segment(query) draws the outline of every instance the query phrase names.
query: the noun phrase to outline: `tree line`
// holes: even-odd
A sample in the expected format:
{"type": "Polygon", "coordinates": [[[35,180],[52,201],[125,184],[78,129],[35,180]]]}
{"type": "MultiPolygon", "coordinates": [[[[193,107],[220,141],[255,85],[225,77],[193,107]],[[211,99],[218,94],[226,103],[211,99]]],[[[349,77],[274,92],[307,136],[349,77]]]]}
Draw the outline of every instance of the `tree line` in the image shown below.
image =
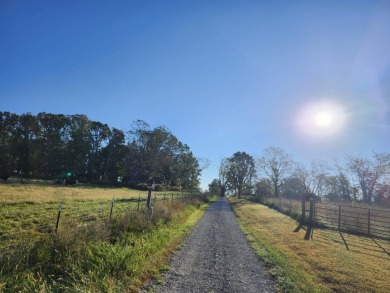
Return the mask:
{"type": "Polygon", "coordinates": [[[346,156],[344,163],[336,162],[330,163],[323,161],[315,160],[308,166],[296,162],[290,154],[282,148],[271,146],[264,150],[261,157],[256,160],[250,155],[244,152],[237,152],[221,161],[219,171],[219,178],[212,181],[209,185],[209,192],[225,196],[227,192],[240,196],[244,194],[254,194],[262,196],[269,196],[293,198],[298,199],[304,197],[308,198],[313,197],[335,201],[360,201],[369,204],[373,202],[390,205],[390,153],[382,153],[374,152],[370,158],[364,158],[356,156],[346,156]]]}
{"type": "Polygon", "coordinates": [[[195,190],[199,188],[201,171],[205,166],[202,161],[194,156],[188,145],[181,142],[164,126],[152,128],[145,122],[141,120],[135,121],[129,131],[123,131],[97,121],[92,121],[85,115],[70,115],[43,113],[35,115],[28,113],[20,115],[8,112],[0,112],[0,178],[7,180],[11,176],[19,176],[23,178],[62,179],[71,176],[80,181],[87,182],[116,184],[120,183],[133,187],[145,185],[151,177],[162,186],[167,186],[189,190],[195,190]]]}

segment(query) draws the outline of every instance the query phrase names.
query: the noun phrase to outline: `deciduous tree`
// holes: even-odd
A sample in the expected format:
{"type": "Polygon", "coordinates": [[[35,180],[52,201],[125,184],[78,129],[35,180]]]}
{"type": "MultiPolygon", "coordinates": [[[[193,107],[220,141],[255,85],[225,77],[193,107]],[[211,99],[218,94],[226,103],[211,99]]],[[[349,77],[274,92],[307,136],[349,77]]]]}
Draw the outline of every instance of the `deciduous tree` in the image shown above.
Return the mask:
{"type": "Polygon", "coordinates": [[[290,155],[283,149],[279,147],[275,147],[271,146],[264,150],[263,155],[259,160],[258,163],[259,168],[266,177],[270,179],[273,187],[274,194],[277,198],[281,195],[280,190],[283,180],[291,173],[294,163],[290,155]]]}
{"type": "Polygon", "coordinates": [[[234,190],[240,199],[243,191],[247,192],[251,192],[253,188],[253,180],[256,173],[255,166],[254,158],[245,152],[235,152],[232,157],[228,158],[227,181],[230,188],[234,190]]]}
{"type": "Polygon", "coordinates": [[[347,158],[347,165],[350,171],[354,176],[357,180],[361,191],[364,202],[369,203],[373,202],[374,196],[374,192],[377,186],[381,183],[381,179],[390,174],[390,153],[378,153],[374,152],[371,159],[367,159],[356,157],[351,156],[347,158]]]}

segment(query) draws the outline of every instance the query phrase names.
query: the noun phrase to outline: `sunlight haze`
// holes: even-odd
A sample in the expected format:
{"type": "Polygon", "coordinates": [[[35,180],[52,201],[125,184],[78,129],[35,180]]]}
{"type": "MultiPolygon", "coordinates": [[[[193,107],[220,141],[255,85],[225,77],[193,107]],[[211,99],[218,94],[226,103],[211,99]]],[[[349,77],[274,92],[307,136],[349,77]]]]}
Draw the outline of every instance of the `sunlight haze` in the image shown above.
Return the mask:
{"type": "Polygon", "coordinates": [[[189,146],[196,157],[210,159],[210,167],[203,172],[201,185],[204,189],[218,174],[220,160],[238,151],[244,151],[258,158],[269,145],[285,148],[298,161],[307,163],[314,159],[343,160],[349,153],[368,157],[374,151],[390,151],[390,1],[365,0],[349,1],[130,1],[0,1],[0,110],[19,114],[44,112],[69,115],[86,114],[90,120],[101,122],[125,131],[129,130],[133,121],[143,119],[153,127],[164,125],[181,141],[189,146]]]}

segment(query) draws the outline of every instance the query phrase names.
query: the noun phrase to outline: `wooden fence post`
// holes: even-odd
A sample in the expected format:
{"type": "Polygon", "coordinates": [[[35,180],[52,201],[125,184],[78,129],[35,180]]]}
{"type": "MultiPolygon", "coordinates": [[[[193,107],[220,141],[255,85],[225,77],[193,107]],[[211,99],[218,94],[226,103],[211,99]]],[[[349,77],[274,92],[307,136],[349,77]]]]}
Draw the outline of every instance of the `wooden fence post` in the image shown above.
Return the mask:
{"type": "Polygon", "coordinates": [[[338,230],[340,230],[341,222],[341,205],[339,205],[338,220],[338,230]]]}
{"type": "Polygon", "coordinates": [[[309,218],[309,224],[313,225],[311,224],[313,224],[314,214],[314,209],[315,205],[314,204],[314,200],[312,199],[310,199],[310,203],[309,218]]]}
{"type": "Polygon", "coordinates": [[[152,189],[150,188],[148,188],[148,194],[147,199],[146,206],[148,210],[151,208],[151,197],[152,189]]]}
{"type": "Polygon", "coordinates": [[[139,192],[138,206],[137,210],[139,213],[140,207],[140,205],[141,195],[139,192]]]}
{"type": "Polygon", "coordinates": [[[314,212],[314,200],[312,199],[310,199],[309,220],[308,221],[308,223],[307,230],[304,238],[305,240],[309,240],[311,236],[314,223],[313,224],[314,212]]]}
{"type": "Polygon", "coordinates": [[[371,211],[372,210],[368,209],[368,235],[370,235],[371,229],[370,225],[371,226],[370,220],[371,216],[371,211]]]}
{"type": "Polygon", "coordinates": [[[56,224],[55,232],[57,232],[59,224],[60,217],[62,208],[62,203],[61,201],[58,209],[58,212],[56,224]]]}
{"type": "Polygon", "coordinates": [[[302,211],[301,218],[301,222],[303,223],[305,218],[306,212],[306,210],[305,201],[306,203],[305,198],[304,196],[302,199],[302,209],[301,213],[302,211]]]}
{"type": "Polygon", "coordinates": [[[110,213],[109,220],[111,223],[113,209],[114,201],[114,197],[113,197],[111,205],[110,213]]]}

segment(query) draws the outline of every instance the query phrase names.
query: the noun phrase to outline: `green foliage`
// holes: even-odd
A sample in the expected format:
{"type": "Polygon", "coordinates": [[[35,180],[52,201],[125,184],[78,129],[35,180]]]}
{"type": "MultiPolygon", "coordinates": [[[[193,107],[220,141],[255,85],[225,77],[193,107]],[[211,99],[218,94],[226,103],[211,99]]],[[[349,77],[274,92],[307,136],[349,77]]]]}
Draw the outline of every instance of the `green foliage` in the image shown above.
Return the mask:
{"type": "Polygon", "coordinates": [[[208,188],[209,186],[209,193],[213,195],[221,195],[221,185],[219,180],[218,179],[214,179],[209,185],[208,188]]]}
{"type": "Polygon", "coordinates": [[[75,184],[76,178],[80,182],[97,183],[117,185],[118,182],[133,186],[146,182],[152,176],[156,182],[161,184],[161,191],[167,186],[178,186],[186,190],[197,190],[199,186],[199,179],[202,168],[201,163],[193,154],[188,146],[179,141],[166,127],[162,126],[151,129],[143,120],[136,121],[126,144],[125,133],[100,122],[92,121],[85,115],[69,115],[41,113],[35,116],[29,113],[18,115],[7,112],[0,112],[0,178],[7,179],[11,176],[17,176],[34,178],[57,179],[59,184],[67,177],[67,173],[71,173],[74,178],[71,185],[75,184]]]}
{"type": "Polygon", "coordinates": [[[253,180],[255,176],[256,172],[255,165],[253,157],[245,152],[236,152],[230,157],[225,161],[223,173],[225,173],[226,181],[226,185],[228,189],[233,190],[240,198],[243,193],[252,194],[253,184],[253,180]]]}

